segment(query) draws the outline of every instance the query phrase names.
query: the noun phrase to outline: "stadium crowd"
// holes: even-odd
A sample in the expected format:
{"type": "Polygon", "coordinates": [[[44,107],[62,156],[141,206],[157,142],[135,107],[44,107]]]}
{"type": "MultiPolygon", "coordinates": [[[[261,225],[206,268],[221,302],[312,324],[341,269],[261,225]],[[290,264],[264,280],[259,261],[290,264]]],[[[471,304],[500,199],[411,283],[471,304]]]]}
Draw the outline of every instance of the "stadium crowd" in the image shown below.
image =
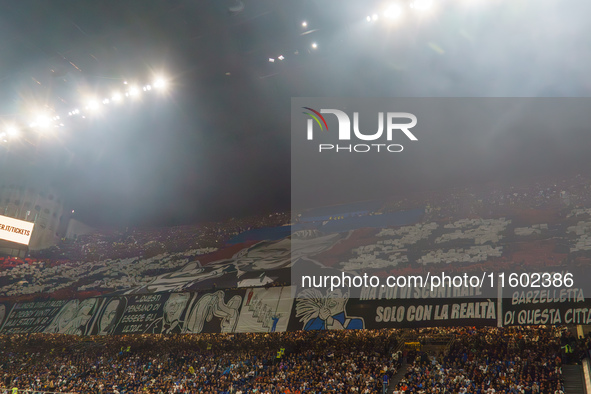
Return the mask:
{"type": "Polygon", "coordinates": [[[542,327],[535,328],[488,328],[484,329],[462,328],[451,329],[456,337],[446,353],[442,353],[437,357],[429,357],[426,353],[413,355],[408,371],[394,391],[395,394],[410,393],[460,393],[491,394],[496,393],[535,394],[562,394],[564,391],[561,366],[566,363],[577,362],[588,354],[589,337],[579,341],[564,328],[542,327]],[[573,352],[565,350],[569,346],[573,352]]]}
{"type": "Polygon", "coordinates": [[[575,339],[564,327],[541,327],[515,328],[437,328],[417,330],[373,330],[306,331],[283,333],[113,336],[107,337],[82,337],[47,334],[0,336],[0,393],[12,392],[14,388],[36,392],[115,393],[213,393],[217,394],[262,393],[359,393],[366,394],[382,392],[384,374],[391,378],[402,367],[403,359],[408,361],[407,373],[393,389],[395,394],[424,393],[462,393],[564,394],[561,366],[567,363],[575,363],[588,354],[591,338],[575,339]],[[419,336],[423,342],[439,337],[454,337],[437,356],[415,350],[397,351],[408,338],[419,336]],[[574,352],[565,352],[566,346],[571,346],[574,352]]]}
{"type": "Polygon", "coordinates": [[[6,336],[0,337],[0,392],[17,388],[21,390],[86,393],[265,393],[374,393],[382,391],[382,376],[396,373],[398,364],[390,355],[400,332],[396,330],[367,331],[300,332],[264,334],[212,334],[164,336],[148,335],[81,338],[71,336],[39,334],[6,336]]]}

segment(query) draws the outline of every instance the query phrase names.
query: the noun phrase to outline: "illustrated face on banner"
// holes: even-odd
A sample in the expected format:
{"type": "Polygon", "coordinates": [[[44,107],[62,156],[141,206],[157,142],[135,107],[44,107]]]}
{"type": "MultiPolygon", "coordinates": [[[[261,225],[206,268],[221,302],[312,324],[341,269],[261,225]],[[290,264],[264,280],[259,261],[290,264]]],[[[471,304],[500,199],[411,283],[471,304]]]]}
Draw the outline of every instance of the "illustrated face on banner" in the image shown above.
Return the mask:
{"type": "Polygon", "coordinates": [[[70,301],[64,308],[64,309],[59,318],[58,323],[59,327],[63,327],[67,325],[69,322],[73,320],[76,315],[77,308],[78,304],[78,301],[74,300],[75,301],[70,301]]]}
{"type": "Polygon", "coordinates": [[[63,306],[59,313],[45,330],[46,333],[67,333],[70,329],[75,318],[76,317],[79,304],[79,300],[71,300],[63,306]]]}
{"type": "Polygon", "coordinates": [[[105,308],[102,315],[100,320],[99,327],[100,333],[108,333],[111,329],[111,327],[115,324],[115,320],[117,316],[117,312],[121,301],[117,299],[110,301],[105,308]]]}
{"type": "Polygon", "coordinates": [[[86,300],[85,300],[80,303],[78,315],[80,316],[80,324],[81,326],[85,326],[89,321],[92,317],[92,312],[97,303],[98,299],[88,299],[86,300]]]}
{"type": "Polygon", "coordinates": [[[190,298],[190,293],[175,293],[171,294],[164,306],[165,321],[170,322],[181,320],[182,313],[186,306],[190,298]]]}
{"type": "Polygon", "coordinates": [[[224,305],[223,298],[221,299],[219,304],[219,308],[222,312],[217,315],[218,317],[222,317],[221,328],[221,332],[224,333],[234,332],[236,327],[239,315],[238,311],[242,300],[241,296],[236,295],[230,299],[227,305],[224,305]]]}
{"type": "Polygon", "coordinates": [[[306,289],[300,293],[296,302],[296,315],[304,325],[304,330],[330,330],[353,329],[361,329],[365,327],[363,318],[359,317],[352,317],[347,315],[346,306],[349,296],[348,292],[344,292],[340,289],[337,289],[324,295],[317,289],[306,289]]]}
{"type": "Polygon", "coordinates": [[[191,310],[186,321],[183,332],[188,333],[201,333],[206,322],[211,322],[214,316],[221,319],[220,326],[222,332],[234,332],[238,321],[239,313],[239,308],[242,301],[242,297],[238,295],[232,297],[227,304],[224,302],[225,296],[225,292],[220,290],[215,293],[205,294],[198,299],[191,307],[191,310]]]}
{"type": "Polygon", "coordinates": [[[349,297],[348,293],[343,294],[343,292],[339,289],[335,289],[334,291],[329,293],[326,302],[326,309],[330,312],[329,316],[337,315],[337,314],[345,312],[345,306],[347,302],[349,297]]]}

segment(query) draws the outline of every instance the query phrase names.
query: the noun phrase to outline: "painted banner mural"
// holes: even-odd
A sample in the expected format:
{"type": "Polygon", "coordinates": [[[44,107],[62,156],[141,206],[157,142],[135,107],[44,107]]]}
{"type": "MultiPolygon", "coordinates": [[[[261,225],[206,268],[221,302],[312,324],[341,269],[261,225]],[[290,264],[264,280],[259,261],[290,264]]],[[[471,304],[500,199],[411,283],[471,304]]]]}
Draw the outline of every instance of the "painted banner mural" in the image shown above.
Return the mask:
{"type": "Polygon", "coordinates": [[[292,297],[292,287],[255,288],[201,292],[141,294],[91,298],[83,300],[51,300],[0,304],[0,334],[51,333],[78,335],[161,334],[275,332],[309,330],[408,328],[451,326],[573,325],[591,323],[591,303],[585,298],[583,290],[578,288],[549,290],[518,290],[506,289],[499,298],[464,297],[448,298],[435,298],[416,296],[405,298],[367,297],[359,299],[351,298],[340,290],[324,293],[316,289],[307,289],[297,293],[296,299],[292,297]]]}

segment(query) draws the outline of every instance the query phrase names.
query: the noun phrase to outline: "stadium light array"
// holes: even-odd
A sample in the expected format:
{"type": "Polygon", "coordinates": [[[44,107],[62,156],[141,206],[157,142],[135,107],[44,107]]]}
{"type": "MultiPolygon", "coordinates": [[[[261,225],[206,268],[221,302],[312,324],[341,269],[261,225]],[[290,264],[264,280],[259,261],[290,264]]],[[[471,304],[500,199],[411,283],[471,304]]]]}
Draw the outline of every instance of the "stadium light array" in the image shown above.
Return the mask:
{"type": "MultiPolygon", "coordinates": [[[[123,81],[123,85],[127,85],[123,93],[116,90],[112,93],[110,97],[98,98],[87,98],[82,111],[77,107],[66,113],[68,118],[78,117],[85,120],[88,113],[95,113],[101,110],[102,106],[110,104],[112,102],[120,102],[124,100],[124,96],[136,98],[142,91],[147,92],[154,90],[164,90],[168,84],[164,78],[158,77],[150,84],[143,85],[142,90],[135,85],[129,86],[127,81],[123,81]]],[[[19,122],[13,124],[5,125],[0,131],[0,142],[8,142],[9,139],[17,139],[26,129],[35,129],[40,132],[52,128],[57,128],[65,126],[61,116],[54,113],[50,114],[43,110],[33,114],[33,118],[27,123],[20,124],[19,122]]]]}
{"type": "Polygon", "coordinates": [[[305,28],[308,26],[307,22],[305,21],[302,22],[302,27],[305,28]]]}

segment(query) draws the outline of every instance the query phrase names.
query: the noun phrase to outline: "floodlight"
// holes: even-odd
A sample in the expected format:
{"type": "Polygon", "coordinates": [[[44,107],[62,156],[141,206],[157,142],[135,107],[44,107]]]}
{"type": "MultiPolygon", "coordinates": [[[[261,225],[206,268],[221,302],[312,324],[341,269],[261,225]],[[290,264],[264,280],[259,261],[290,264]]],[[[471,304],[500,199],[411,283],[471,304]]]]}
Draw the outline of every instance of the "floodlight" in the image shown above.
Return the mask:
{"type": "Polygon", "coordinates": [[[285,57],[281,55],[277,58],[280,60],[284,60],[285,58],[285,57]]]}
{"type": "Polygon", "coordinates": [[[14,126],[11,125],[6,127],[6,134],[7,134],[12,137],[16,137],[18,134],[18,129],[14,126]]]}
{"type": "Polygon", "coordinates": [[[51,119],[45,115],[38,115],[34,123],[36,125],[31,127],[35,127],[37,126],[41,128],[48,128],[51,124],[51,119]]]}
{"type": "Polygon", "coordinates": [[[12,137],[18,136],[19,132],[19,131],[15,126],[11,125],[8,125],[6,129],[6,134],[12,137]]]}
{"type": "Polygon", "coordinates": [[[311,45],[313,49],[317,49],[318,46],[317,43],[313,42],[315,43],[311,43],[313,44],[311,45]]]}
{"type": "Polygon", "coordinates": [[[158,78],[154,81],[153,86],[158,89],[162,89],[166,87],[167,86],[167,82],[165,79],[161,78],[158,78]]]}
{"type": "Polygon", "coordinates": [[[98,109],[99,105],[97,101],[93,100],[89,100],[86,108],[93,111],[98,109]]]}
{"type": "Polygon", "coordinates": [[[269,62],[274,63],[275,61],[275,59],[273,58],[269,58],[269,62]]]}
{"type": "Polygon", "coordinates": [[[308,25],[306,21],[303,21],[302,23],[302,27],[306,28],[308,25]]]}

